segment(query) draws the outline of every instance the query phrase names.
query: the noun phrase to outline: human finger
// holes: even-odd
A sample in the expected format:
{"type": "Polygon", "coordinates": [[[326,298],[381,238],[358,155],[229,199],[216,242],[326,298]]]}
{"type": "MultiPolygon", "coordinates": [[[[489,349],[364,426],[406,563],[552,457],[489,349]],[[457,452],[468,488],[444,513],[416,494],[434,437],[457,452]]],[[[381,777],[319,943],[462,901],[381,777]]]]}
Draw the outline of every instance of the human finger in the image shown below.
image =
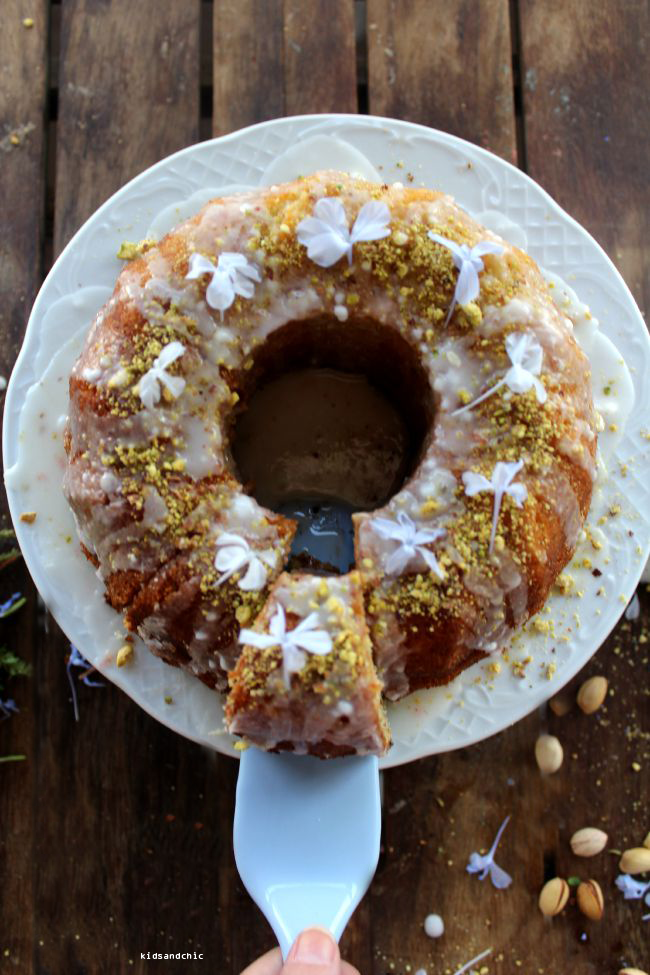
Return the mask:
{"type": "Polygon", "coordinates": [[[280,975],[283,966],[282,957],[280,949],[276,947],[265,954],[256,960],[243,971],[240,975],[280,975]]]}

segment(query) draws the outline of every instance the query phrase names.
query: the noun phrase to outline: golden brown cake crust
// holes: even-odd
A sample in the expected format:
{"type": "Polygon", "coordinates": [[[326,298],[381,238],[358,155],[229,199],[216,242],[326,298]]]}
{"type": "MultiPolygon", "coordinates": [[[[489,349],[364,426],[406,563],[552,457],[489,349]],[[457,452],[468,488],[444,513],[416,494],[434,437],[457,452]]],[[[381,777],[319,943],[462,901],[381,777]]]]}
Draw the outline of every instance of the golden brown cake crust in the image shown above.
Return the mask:
{"type": "Polygon", "coordinates": [[[71,377],[65,491],[76,516],[82,542],[99,567],[110,600],[155,653],[219,687],[239,657],[238,631],[260,619],[287,559],[295,525],[261,506],[239,484],[228,450],[228,435],[275,336],[285,335],[289,350],[304,342],[327,362],[327,342],[314,342],[322,328],[350,338],[350,349],[363,333],[386,337],[385,382],[416,390],[415,418],[427,430],[418,469],[381,511],[355,514],[355,550],[376,664],[388,695],[396,699],[416,688],[445,682],[484,654],[500,649],[512,631],[543,605],[554,580],[571,555],[590,502],[595,469],[596,435],[587,361],[573,337],[571,322],[556,308],[539,270],[528,256],[479,225],[442,193],[371,183],[328,171],[284,185],[213,202],[123,269],[110,302],[99,312],[71,377]],[[350,229],[367,203],[381,205],[389,215],[385,235],[358,241],[328,267],[311,258],[303,230],[325,199],[337,202],[350,229]],[[505,382],[513,367],[512,350],[525,337],[541,355],[531,385],[516,391],[505,382]],[[455,301],[460,275],[454,248],[482,249],[476,296],[463,304],[455,301]],[[225,259],[234,255],[242,268],[231,303],[220,308],[209,295],[217,283],[223,306],[225,259]],[[478,477],[489,483],[499,464],[509,465],[510,486],[496,508],[495,490],[468,491],[478,477]],[[406,542],[385,523],[427,535],[424,543],[406,542]],[[402,348],[420,363],[410,379],[402,348]]]}

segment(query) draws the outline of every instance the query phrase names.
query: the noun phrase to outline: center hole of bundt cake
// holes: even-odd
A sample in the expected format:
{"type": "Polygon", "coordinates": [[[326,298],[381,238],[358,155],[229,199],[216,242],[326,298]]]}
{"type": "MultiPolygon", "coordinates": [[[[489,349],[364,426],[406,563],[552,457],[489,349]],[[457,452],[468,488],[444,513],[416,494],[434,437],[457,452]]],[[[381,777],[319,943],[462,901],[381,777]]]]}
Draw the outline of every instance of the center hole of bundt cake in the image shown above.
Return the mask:
{"type": "MultiPolygon", "coordinates": [[[[292,322],[273,332],[256,353],[252,366],[240,380],[241,409],[232,420],[231,448],[238,475],[247,490],[264,506],[298,519],[297,547],[303,546],[318,561],[318,540],[351,527],[350,513],[381,507],[394,495],[416,467],[432,416],[428,381],[412,347],[396,331],[371,320],[349,320],[343,324],[333,317],[292,322]]],[[[353,561],[352,545],[348,539],[349,562],[353,561]]]]}

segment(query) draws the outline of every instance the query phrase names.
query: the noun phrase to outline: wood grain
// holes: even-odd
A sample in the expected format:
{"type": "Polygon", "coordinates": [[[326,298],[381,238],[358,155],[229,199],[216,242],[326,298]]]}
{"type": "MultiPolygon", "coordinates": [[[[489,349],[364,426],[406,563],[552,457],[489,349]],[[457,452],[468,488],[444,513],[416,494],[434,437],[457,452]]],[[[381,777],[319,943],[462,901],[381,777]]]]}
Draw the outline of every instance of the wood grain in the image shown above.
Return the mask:
{"type": "Polygon", "coordinates": [[[170,153],[197,140],[199,122],[199,81],[198,32],[199,0],[182,3],[160,3],[155,0],[118,0],[109,4],[86,0],[66,0],[62,7],[56,185],[55,248],[56,254],[95,208],[134,175],[170,153]]]}
{"type": "Polygon", "coordinates": [[[282,0],[215,0],[214,7],[213,36],[214,105],[213,112],[213,135],[220,135],[254,123],[283,115],[284,111],[283,65],[284,51],[282,0]]]}
{"type": "Polygon", "coordinates": [[[0,373],[7,378],[20,346],[28,313],[42,278],[42,252],[44,228],[45,189],[44,172],[44,136],[47,92],[46,79],[47,6],[45,2],[28,3],[21,0],[6,0],[2,9],[2,29],[0,33],[0,148],[4,202],[0,210],[0,289],[3,297],[0,306],[0,327],[3,340],[0,355],[0,373]],[[35,22],[31,28],[23,27],[23,19],[30,17],[35,22]]]}
{"type": "Polygon", "coordinates": [[[472,141],[516,163],[510,28],[507,0],[380,0],[367,0],[367,25],[369,104],[371,114],[394,117],[431,126],[472,141]]]}
{"type": "MultiPolygon", "coordinates": [[[[0,33],[0,165],[3,203],[0,210],[0,374],[5,378],[9,376],[22,341],[29,311],[42,277],[45,206],[45,126],[47,103],[46,71],[47,7],[45,1],[7,0],[2,7],[2,29],[0,33]],[[27,17],[34,23],[30,27],[22,23],[27,17]]],[[[31,816],[36,790],[35,766],[31,759],[36,745],[33,715],[36,701],[33,681],[19,677],[0,696],[15,699],[21,714],[0,723],[0,755],[27,754],[29,761],[0,765],[0,967],[24,962],[26,972],[36,938],[33,891],[34,869],[32,850],[33,822],[31,816]]],[[[35,621],[35,595],[25,567],[18,561],[0,576],[0,603],[17,591],[27,595],[29,604],[2,624],[0,645],[10,648],[29,663],[33,663],[36,644],[35,621]]],[[[0,491],[1,526],[8,526],[6,496],[0,491]]],[[[4,408],[4,393],[0,395],[4,408]]]]}
{"type": "Polygon", "coordinates": [[[354,6],[348,0],[276,0],[214,0],[214,135],[220,135],[254,123],[285,115],[331,112],[355,112],[357,108],[354,22],[354,6]]]}
{"type": "Polygon", "coordinates": [[[354,5],[346,0],[284,0],[285,36],[285,115],[333,112],[357,112],[354,5]]]}
{"type": "Polygon", "coordinates": [[[528,170],[604,247],[621,271],[644,312],[650,303],[650,186],[647,163],[647,121],[650,116],[650,60],[647,45],[650,29],[650,7],[645,0],[631,0],[623,4],[592,4],[584,0],[552,0],[543,4],[530,0],[520,0],[521,48],[528,170]]]}

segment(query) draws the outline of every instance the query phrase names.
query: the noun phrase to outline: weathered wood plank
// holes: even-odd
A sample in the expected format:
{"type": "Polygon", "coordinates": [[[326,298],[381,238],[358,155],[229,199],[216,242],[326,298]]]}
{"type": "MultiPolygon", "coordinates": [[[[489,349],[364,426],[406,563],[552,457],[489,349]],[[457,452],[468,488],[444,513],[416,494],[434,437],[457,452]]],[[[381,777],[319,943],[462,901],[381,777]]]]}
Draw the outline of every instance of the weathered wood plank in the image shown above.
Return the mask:
{"type": "Polygon", "coordinates": [[[355,112],[357,106],[354,25],[354,6],[349,0],[268,0],[214,0],[214,134],[220,135],[254,123],[285,115],[327,112],[355,112]]]}
{"type": "MultiPolygon", "coordinates": [[[[34,971],[146,971],[152,963],[140,962],[140,951],[184,951],[204,936],[194,917],[197,903],[213,917],[220,897],[210,869],[214,851],[223,839],[205,799],[213,796],[214,759],[153,721],[111,685],[94,691],[79,685],[81,722],[74,724],[64,665],[66,641],[52,623],[39,657],[34,681],[38,707],[36,795],[48,796],[48,802],[34,808],[35,861],[39,866],[35,895],[36,936],[34,971]]],[[[197,138],[199,115],[198,4],[98,4],[83,0],[62,5],[56,181],[55,246],[57,252],[81,223],[108,195],[146,166],[197,138]]],[[[219,956],[213,924],[205,928],[212,958],[219,956]]],[[[186,972],[187,962],[170,962],[169,972],[186,972]]],[[[231,769],[224,759],[225,778],[231,769]]]]}
{"type": "Polygon", "coordinates": [[[284,52],[282,2],[277,0],[214,0],[213,37],[214,104],[213,115],[213,131],[215,135],[225,134],[238,128],[283,115],[284,111],[283,66],[284,52]]]}
{"type": "Polygon", "coordinates": [[[44,128],[46,108],[46,73],[47,9],[44,0],[31,4],[16,0],[7,0],[2,9],[3,28],[0,32],[0,153],[5,204],[0,209],[0,324],[3,340],[0,356],[0,373],[7,378],[20,346],[30,308],[42,278],[42,255],[45,195],[44,172],[44,128]],[[33,19],[33,27],[22,26],[24,18],[33,19]]]}
{"type": "Polygon", "coordinates": [[[357,112],[354,6],[349,0],[285,0],[284,8],[285,80],[285,115],[335,112],[357,112]]]}
{"type": "Polygon", "coordinates": [[[418,0],[367,0],[367,25],[369,104],[371,114],[394,117],[427,125],[460,136],[491,150],[512,162],[516,162],[510,30],[507,0],[433,0],[423,3],[418,0]]]}
{"type": "MultiPolygon", "coordinates": [[[[29,312],[42,278],[45,201],[44,157],[45,153],[47,6],[45,1],[8,0],[3,4],[0,37],[0,153],[4,204],[0,208],[0,376],[8,378],[22,341],[29,312]]],[[[0,755],[25,754],[27,761],[0,764],[0,944],[0,967],[18,971],[29,971],[34,941],[32,827],[30,813],[35,793],[35,698],[33,682],[25,678],[15,679],[0,697],[15,699],[21,714],[0,723],[0,755]]],[[[32,664],[36,640],[35,617],[35,595],[26,570],[19,560],[0,574],[0,603],[15,591],[28,595],[28,605],[2,624],[1,643],[32,664]]],[[[3,528],[8,525],[6,498],[1,491],[0,507],[3,528]]]]}
{"type": "Polygon", "coordinates": [[[650,303],[649,243],[650,235],[650,186],[647,173],[647,121],[650,114],[650,59],[646,50],[650,30],[650,8],[645,0],[632,0],[624,4],[591,4],[584,0],[555,0],[543,4],[521,0],[521,34],[527,166],[529,173],[599,240],[621,271],[644,311],[650,303]]]}
{"type": "Polygon", "coordinates": [[[70,0],[62,6],[57,152],[55,244],[56,253],[97,206],[129,179],[159,159],[197,139],[199,122],[199,80],[198,33],[199,1],[162,5],[152,0],[99,4],[89,0],[70,0]]]}

